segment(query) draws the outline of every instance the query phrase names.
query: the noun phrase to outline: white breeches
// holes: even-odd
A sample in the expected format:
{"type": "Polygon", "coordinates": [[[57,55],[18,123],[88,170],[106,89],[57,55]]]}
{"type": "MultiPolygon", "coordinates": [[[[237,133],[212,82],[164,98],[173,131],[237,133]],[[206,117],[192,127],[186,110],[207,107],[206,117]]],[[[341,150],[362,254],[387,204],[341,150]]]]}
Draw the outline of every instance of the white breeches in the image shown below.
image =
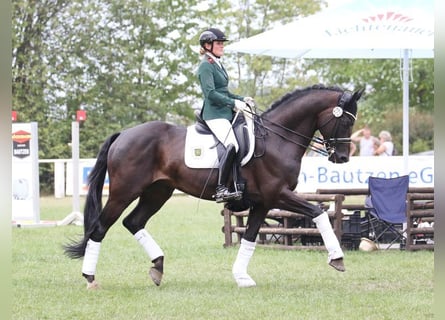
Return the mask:
{"type": "Polygon", "coordinates": [[[233,144],[237,153],[239,149],[239,146],[232,128],[232,125],[229,120],[221,118],[222,119],[217,119],[207,120],[206,122],[209,127],[214,134],[221,143],[226,147],[230,144],[233,144]]]}

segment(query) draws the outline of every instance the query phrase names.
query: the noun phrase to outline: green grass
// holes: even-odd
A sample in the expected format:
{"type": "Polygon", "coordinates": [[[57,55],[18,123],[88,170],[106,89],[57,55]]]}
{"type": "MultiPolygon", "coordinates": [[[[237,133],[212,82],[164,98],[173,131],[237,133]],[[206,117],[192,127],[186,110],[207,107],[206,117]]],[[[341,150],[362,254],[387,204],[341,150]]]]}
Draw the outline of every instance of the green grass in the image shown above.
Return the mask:
{"type": "MultiPolygon", "coordinates": [[[[12,319],[256,319],[432,319],[434,253],[429,251],[409,252],[394,250],[373,252],[347,251],[345,261],[347,269],[345,273],[338,273],[326,264],[327,253],[323,251],[286,251],[262,248],[258,246],[249,266],[249,273],[258,284],[255,288],[239,289],[232,278],[231,267],[237,253],[237,248],[223,248],[221,205],[184,196],[176,196],[169,201],[149,223],[147,228],[166,253],[164,280],[160,287],[156,287],[148,277],[149,259],[134,239],[119,222],[112,227],[103,242],[96,277],[102,288],[96,291],[86,291],[86,281],[81,276],[81,260],[72,260],[64,256],[61,246],[69,239],[82,234],[82,227],[70,226],[43,228],[12,228],[12,273],[13,296],[12,319]]],[[[48,197],[41,200],[41,220],[61,220],[71,211],[71,198],[58,200],[48,197]]]]}

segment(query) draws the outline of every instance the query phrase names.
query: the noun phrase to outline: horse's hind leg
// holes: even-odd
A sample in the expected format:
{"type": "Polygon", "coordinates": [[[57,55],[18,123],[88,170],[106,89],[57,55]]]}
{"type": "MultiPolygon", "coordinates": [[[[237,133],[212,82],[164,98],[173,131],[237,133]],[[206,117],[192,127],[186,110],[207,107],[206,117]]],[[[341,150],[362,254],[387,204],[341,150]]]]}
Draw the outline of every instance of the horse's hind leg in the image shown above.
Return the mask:
{"type": "Polygon", "coordinates": [[[162,250],[145,228],[145,226],[148,221],[162,206],[171,196],[174,190],[175,189],[161,184],[159,184],[146,190],[140,197],[137,205],[123,221],[124,226],[132,233],[137,241],[144,249],[154,264],[154,266],[150,269],[149,274],[154,283],[159,286],[162,280],[163,272],[164,254],[162,250]]]}
{"type": "Polygon", "coordinates": [[[98,288],[98,284],[95,280],[95,275],[101,244],[102,241],[110,227],[113,225],[122,213],[125,208],[129,205],[129,202],[115,201],[110,196],[99,217],[99,221],[94,230],[89,237],[86,248],[82,268],[82,275],[87,279],[87,289],[94,289],[98,288]]]}

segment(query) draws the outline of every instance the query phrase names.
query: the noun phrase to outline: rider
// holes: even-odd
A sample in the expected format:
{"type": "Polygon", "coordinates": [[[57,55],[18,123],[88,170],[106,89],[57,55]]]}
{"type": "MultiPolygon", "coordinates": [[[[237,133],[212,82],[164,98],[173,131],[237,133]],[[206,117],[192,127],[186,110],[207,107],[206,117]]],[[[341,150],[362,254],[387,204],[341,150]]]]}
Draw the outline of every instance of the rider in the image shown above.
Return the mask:
{"type": "Polygon", "coordinates": [[[240,199],[242,195],[240,191],[236,192],[230,192],[226,186],[229,176],[236,154],[239,150],[239,146],[232,128],[232,123],[236,112],[242,112],[245,108],[247,103],[252,107],[254,103],[252,97],[243,97],[229,92],[228,87],[228,75],[221,62],[220,59],[224,51],[224,42],[228,40],[223,32],[216,28],[210,28],[201,33],[199,38],[200,46],[200,54],[203,56],[198,68],[198,77],[204,98],[201,116],[215,136],[225,146],[225,152],[219,159],[220,166],[215,198],[216,202],[222,202],[234,199],[240,199]]]}

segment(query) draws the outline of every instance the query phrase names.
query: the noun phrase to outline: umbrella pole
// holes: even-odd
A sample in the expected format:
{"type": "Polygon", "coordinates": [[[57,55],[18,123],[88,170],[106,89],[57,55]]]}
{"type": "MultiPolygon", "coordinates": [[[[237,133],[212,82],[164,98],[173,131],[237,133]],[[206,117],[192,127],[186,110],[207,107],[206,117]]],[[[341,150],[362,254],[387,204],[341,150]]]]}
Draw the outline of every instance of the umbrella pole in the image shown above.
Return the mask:
{"type": "Polygon", "coordinates": [[[409,49],[403,49],[403,65],[402,70],[403,92],[403,160],[404,164],[403,166],[405,174],[408,174],[409,147],[409,49]]]}

